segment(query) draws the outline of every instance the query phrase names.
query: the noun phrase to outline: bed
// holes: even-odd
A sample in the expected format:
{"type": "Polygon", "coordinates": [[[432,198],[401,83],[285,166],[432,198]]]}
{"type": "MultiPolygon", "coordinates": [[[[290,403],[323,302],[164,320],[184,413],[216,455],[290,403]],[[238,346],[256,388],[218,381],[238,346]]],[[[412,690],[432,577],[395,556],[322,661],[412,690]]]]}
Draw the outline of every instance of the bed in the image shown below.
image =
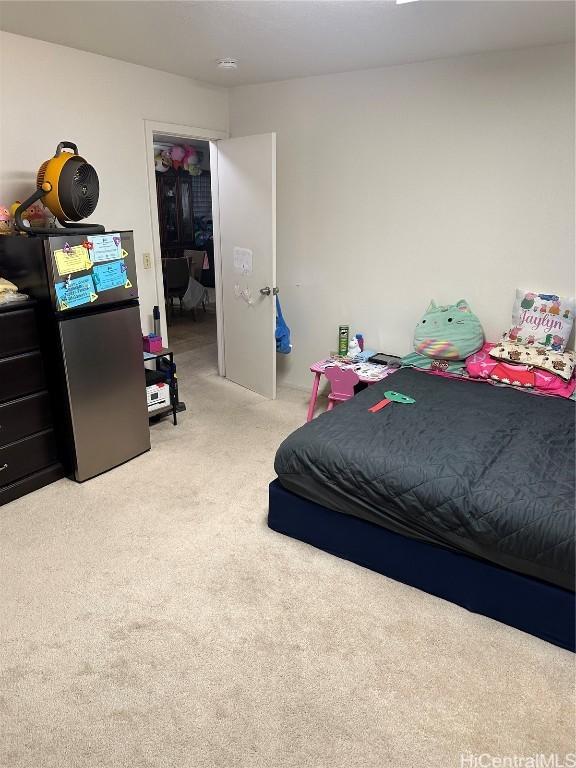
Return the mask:
{"type": "Polygon", "coordinates": [[[281,444],[274,463],[278,478],[270,487],[269,527],[565,647],[574,650],[574,402],[560,398],[543,397],[480,382],[450,379],[405,368],[295,431],[281,444]],[[414,405],[393,403],[375,414],[368,411],[391,388],[415,398],[414,405]]]}

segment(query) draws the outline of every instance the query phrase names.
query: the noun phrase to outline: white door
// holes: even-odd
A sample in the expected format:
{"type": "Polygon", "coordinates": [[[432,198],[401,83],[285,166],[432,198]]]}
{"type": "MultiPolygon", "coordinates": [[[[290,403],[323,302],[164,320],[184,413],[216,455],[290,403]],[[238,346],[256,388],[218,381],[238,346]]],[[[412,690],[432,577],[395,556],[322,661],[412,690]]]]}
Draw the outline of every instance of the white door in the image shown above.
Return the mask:
{"type": "Polygon", "coordinates": [[[276,135],[272,133],[217,141],[219,211],[225,377],[272,400],[276,395],[275,302],[273,289],[276,285],[276,135]]]}

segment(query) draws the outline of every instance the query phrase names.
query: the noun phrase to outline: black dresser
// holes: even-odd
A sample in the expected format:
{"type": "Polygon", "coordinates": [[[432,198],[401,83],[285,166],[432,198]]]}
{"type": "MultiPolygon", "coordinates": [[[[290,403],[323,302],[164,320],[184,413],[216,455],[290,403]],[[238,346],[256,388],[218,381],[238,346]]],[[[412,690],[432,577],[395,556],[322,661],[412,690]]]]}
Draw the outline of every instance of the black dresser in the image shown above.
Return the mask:
{"type": "Polygon", "coordinates": [[[46,382],[36,315],[36,305],[32,300],[0,305],[0,506],[56,480],[64,475],[53,427],[52,408],[46,382]]]}

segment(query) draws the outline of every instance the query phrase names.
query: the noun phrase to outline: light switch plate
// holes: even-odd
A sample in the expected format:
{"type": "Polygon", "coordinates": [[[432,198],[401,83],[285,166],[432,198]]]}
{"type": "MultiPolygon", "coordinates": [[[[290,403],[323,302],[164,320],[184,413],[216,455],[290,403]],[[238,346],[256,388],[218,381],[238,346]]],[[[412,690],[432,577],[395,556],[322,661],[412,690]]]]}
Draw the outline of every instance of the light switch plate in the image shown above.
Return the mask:
{"type": "Polygon", "coordinates": [[[147,252],[143,252],[143,263],[144,269],[151,269],[152,265],[151,253],[147,252]]]}

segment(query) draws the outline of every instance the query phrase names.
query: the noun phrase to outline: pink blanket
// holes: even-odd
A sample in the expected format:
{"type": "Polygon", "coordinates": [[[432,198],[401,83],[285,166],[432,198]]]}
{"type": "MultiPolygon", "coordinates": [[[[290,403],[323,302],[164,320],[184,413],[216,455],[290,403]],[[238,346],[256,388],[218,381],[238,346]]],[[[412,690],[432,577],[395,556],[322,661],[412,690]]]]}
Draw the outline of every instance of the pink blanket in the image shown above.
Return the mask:
{"type": "MultiPolygon", "coordinates": [[[[569,398],[576,389],[576,381],[574,377],[568,382],[558,376],[543,370],[534,368],[535,380],[534,389],[526,390],[536,394],[569,398]]],[[[490,357],[489,352],[496,344],[486,342],[480,350],[466,359],[466,370],[469,376],[474,379],[484,379],[493,383],[490,377],[495,368],[502,362],[490,357]]],[[[529,370],[529,366],[515,365],[515,369],[525,371],[529,370]]]]}

